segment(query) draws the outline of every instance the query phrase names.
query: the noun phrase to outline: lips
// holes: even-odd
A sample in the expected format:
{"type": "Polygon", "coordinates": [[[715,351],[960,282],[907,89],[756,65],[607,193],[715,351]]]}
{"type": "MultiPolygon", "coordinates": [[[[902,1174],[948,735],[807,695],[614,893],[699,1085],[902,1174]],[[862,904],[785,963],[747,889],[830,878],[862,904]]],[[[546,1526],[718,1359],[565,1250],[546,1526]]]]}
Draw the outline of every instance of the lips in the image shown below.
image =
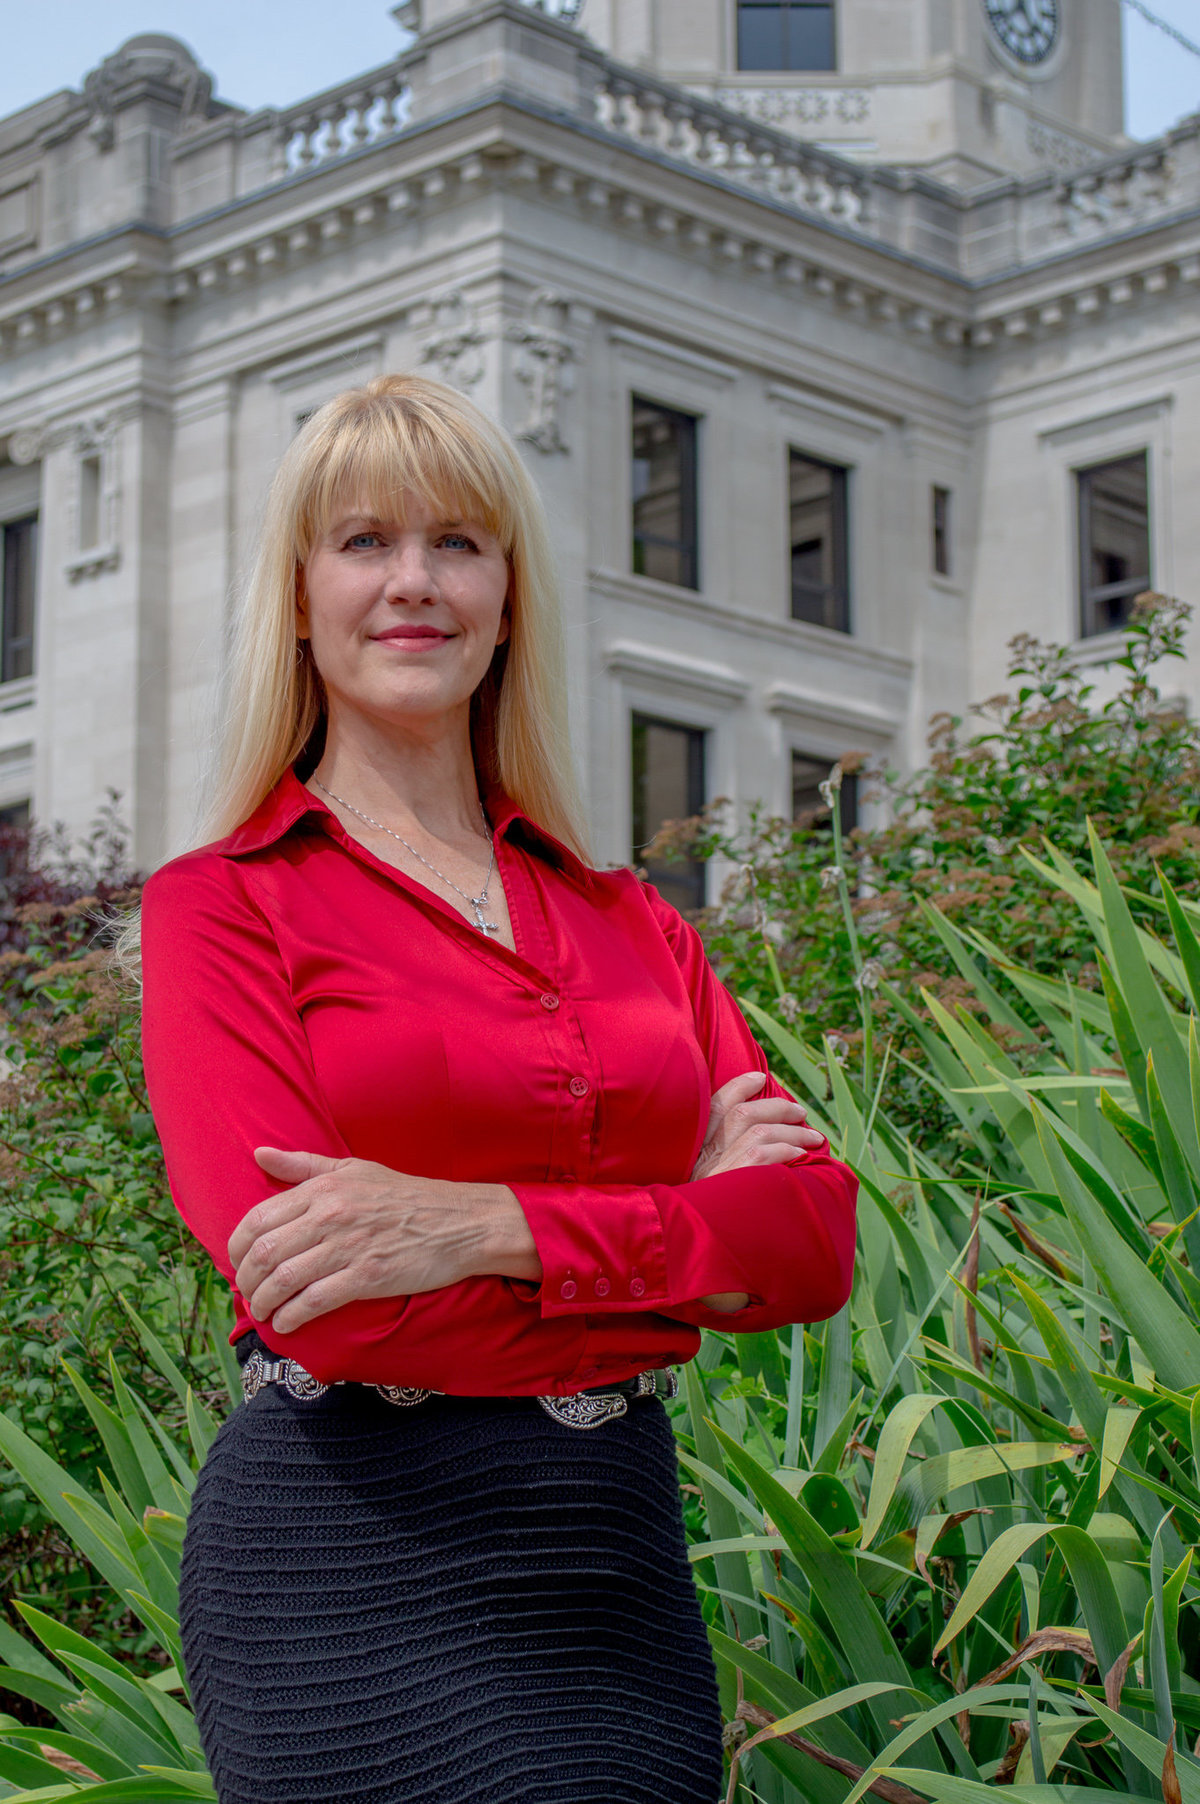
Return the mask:
{"type": "Polygon", "coordinates": [[[372,637],[382,641],[405,640],[445,640],[449,635],[431,627],[425,626],[398,626],[372,637]]]}

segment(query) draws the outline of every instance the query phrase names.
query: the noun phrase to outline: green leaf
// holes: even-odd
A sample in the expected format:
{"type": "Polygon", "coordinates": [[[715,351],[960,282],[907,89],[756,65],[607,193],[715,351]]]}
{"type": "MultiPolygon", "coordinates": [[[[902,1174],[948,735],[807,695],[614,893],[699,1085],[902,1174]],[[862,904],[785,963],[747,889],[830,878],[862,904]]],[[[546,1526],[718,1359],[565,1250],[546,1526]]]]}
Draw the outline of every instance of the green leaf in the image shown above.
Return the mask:
{"type": "Polygon", "coordinates": [[[867,1511],[860,1544],[864,1549],[873,1541],[880,1528],[904,1468],[913,1440],[931,1412],[946,1400],[941,1394],[911,1394],[894,1407],[882,1425],[877,1444],[867,1511]]]}
{"type": "MultiPolygon", "coordinates": [[[[722,1429],[713,1429],[731,1467],[740,1473],[784,1539],[833,1627],[854,1679],[862,1683],[891,1680],[905,1686],[912,1679],[877,1605],[858,1576],[853,1562],[818,1524],[800,1500],[794,1499],[770,1473],[722,1429]]],[[[881,1733],[887,1734],[887,1710],[877,1703],[867,1705],[881,1733]]]]}
{"type": "Polygon", "coordinates": [[[1113,1299],[1150,1364],[1167,1384],[1180,1389],[1194,1382],[1200,1367],[1200,1335],[1188,1318],[1113,1227],[1081,1182],[1063,1153],[1051,1123],[1035,1099],[1030,1101],[1042,1146],[1054,1174],[1054,1180],[1067,1213],[1106,1291],[1113,1299]]]}
{"type": "Polygon", "coordinates": [[[1098,1498],[1102,1499],[1106,1493],[1124,1456],[1130,1438],[1142,1415],[1142,1411],[1126,1408],[1112,1407],[1106,1413],[1102,1440],[1098,1498]]]}

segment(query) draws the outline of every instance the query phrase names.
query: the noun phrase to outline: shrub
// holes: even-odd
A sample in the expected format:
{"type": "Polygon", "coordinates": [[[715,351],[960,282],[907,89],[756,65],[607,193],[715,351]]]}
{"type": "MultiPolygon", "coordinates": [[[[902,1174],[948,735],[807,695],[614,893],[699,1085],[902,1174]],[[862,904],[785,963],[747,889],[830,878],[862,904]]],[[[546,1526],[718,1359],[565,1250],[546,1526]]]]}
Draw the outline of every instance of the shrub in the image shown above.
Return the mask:
{"type": "MultiPolygon", "coordinates": [[[[122,1297],[171,1345],[201,1395],[215,1391],[219,1377],[207,1345],[211,1289],[168,1194],[161,1152],[141,1082],[138,1011],[105,974],[104,917],[137,899],[139,888],[112,796],[81,849],[73,852],[66,834],[10,832],[0,882],[0,1018],[4,1073],[0,1086],[0,1397],[25,1431],[77,1481],[87,1480],[104,1452],[94,1423],[66,1373],[65,1360],[94,1382],[105,1370],[110,1350],[118,1349],[135,1384],[163,1420],[181,1422],[179,1403],[134,1333],[122,1297]]],[[[32,1596],[80,1631],[115,1645],[131,1626],[89,1566],[73,1557],[53,1522],[22,1480],[0,1473],[0,1579],[8,1590],[32,1596]]],[[[218,1319],[225,1305],[211,1300],[218,1319]]]]}
{"type": "MultiPolygon", "coordinates": [[[[735,866],[720,904],[700,919],[710,954],[732,988],[818,1040],[830,1031],[870,1086],[882,1043],[912,1057],[916,1044],[902,1012],[881,992],[882,981],[920,1009],[922,987],[950,1006],[984,1007],[960,968],[945,923],[963,920],[1035,970],[1069,976],[1087,991],[1099,982],[1088,925],[1061,889],[1032,882],[1024,854],[1050,839],[1073,870],[1088,870],[1087,819],[1099,830],[1140,922],[1154,919],[1155,905],[1144,899],[1159,864],[1178,889],[1194,884],[1200,864],[1200,726],[1167,700],[1151,678],[1156,666],[1182,657],[1188,608],[1159,596],[1144,596],[1118,650],[1106,666],[1083,668],[1072,651],[1024,636],[1011,643],[1007,690],[974,708],[975,730],[959,717],[940,716],[930,725],[931,762],[906,780],[891,771],[872,774],[862,757],[845,757],[832,774],[828,802],[844,774],[857,774],[867,796],[887,805],[887,825],[834,835],[831,808],[791,823],[754,810],[743,833],[728,824],[728,804],[716,803],[696,821],[674,825],[656,851],[680,850],[735,866]]],[[[953,1125],[897,1058],[891,1060],[886,1098],[901,1120],[938,1141],[953,1125]]],[[[1019,997],[1001,1037],[1018,1045],[1034,1018],[1019,997]]],[[[942,1150],[961,1146],[951,1133],[942,1150]]]]}

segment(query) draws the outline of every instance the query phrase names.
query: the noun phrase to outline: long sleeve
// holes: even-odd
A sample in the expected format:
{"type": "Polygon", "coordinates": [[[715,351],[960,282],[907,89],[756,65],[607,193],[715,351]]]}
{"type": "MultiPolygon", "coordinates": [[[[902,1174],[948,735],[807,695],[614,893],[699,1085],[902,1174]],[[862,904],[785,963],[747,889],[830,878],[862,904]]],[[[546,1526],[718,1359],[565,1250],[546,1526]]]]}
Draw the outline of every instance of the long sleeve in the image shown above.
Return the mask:
{"type": "MultiPolygon", "coordinates": [[[[857,1180],[848,1167],[830,1155],[827,1143],[786,1164],[742,1169],[695,1181],[638,1186],[514,1183],[545,1269],[537,1295],[547,1318],[575,1312],[652,1310],[680,1321],[748,1333],[793,1322],[822,1320],[837,1312],[849,1295],[853,1269],[857,1180]],[[721,1292],[747,1292],[750,1302],[738,1312],[716,1312],[698,1300],[721,1292]]],[[[714,974],[695,930],[647,885],[645,895],[682,975],[714,1092],[736,1074],[767,1069],[765,1057],[731,996],[714,974]]],[[[769,1075],[760,1097],[790,1095],[769,1075]]]]}
{"type": "MultiPolygon", "coordinates": [[[[227,1243],[235,1227],[254,1205],[288,1187],[266,1175],[252,1154],[263,1143],[347,1158],[352,1153],[325,1098],[273,931],[239,863],[193,856],[161,869],[147,882],[142,901],[143,1051],[147,1085],[176,1206],[223,1276],[234,1283],[227,1243]]],[[[577,1335],[554,1336],[502,1277],[480,1276],[429,1293],[350,1303],[287,1335],[264,1327],[270,1345],[323,1380],[396,1383],[451,1390],[528,1391],[530,1371],[574,1364],[577,1335]]]]}

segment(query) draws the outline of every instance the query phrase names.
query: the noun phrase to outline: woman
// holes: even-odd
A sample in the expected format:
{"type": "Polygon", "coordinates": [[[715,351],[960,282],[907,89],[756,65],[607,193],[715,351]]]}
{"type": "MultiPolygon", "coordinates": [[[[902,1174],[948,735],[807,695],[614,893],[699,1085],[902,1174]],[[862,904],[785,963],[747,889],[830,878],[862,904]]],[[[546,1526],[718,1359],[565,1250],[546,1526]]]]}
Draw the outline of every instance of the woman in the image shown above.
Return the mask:
{"type": "Polygon", "coordinates": [[[721,1784],[721,1725],[712,1663],[684,1545],[665,1368],[694,1356],[703,1324],[744,1332],[830,1315],[849,1294],[855,1181],[778,1085],[686,923],[628,871],[589,870],[570,782],[559,627],[544,520],[515,446],[454,390],[396,375],[340,396],[307,421],[281,463],[232,660],[230,713],[202,845],[162,867],[145,886],[142,920],[145,1070],[176,1203],[233,1287],[247,1401],[222,1427],[198,1481],[185,1547],[180,1603],[186,1664],[204,1746],[222,1804],[714,1804],[721,1784]]]}

